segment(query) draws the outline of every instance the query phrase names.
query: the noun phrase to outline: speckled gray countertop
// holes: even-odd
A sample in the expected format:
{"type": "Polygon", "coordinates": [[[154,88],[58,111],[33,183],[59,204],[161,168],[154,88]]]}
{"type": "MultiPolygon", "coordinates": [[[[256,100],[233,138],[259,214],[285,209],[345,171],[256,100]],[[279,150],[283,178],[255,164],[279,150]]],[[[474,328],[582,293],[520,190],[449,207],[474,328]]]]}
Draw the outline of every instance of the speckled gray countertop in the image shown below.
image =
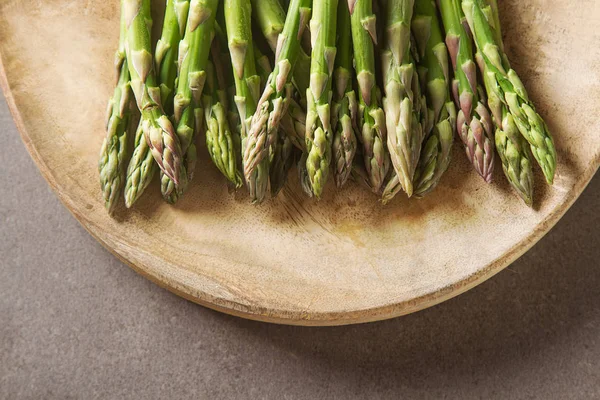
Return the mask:
{"type": "Polygon", "coordinates": [[[542,241],[505,271],[464,295],[427,310],[398,319],[365,325],[329,328],[307,328],[270,325],[227,316],[192,304],[162,289],[133,272],[95,241],[59,202],[37,170],[21,142],[3,98],[0,93],[0,188],[0,399],[352,399],[402,398],[407,399],[600,399],[600,177],[596,177],[574,207],[542,241]]]}

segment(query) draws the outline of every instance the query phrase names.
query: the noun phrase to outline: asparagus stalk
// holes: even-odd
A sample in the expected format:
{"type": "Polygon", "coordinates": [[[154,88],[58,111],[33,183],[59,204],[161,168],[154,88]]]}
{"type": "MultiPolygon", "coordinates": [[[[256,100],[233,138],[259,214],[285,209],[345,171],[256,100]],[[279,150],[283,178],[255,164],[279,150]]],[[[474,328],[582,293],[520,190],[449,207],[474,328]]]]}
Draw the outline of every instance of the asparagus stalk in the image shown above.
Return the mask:
{"type": "MultiPolygon", "coordinates": [[[[502,163],[504,173],[510,183],[517,193],[526,204],[531,207],[533,203],[533,186],[534,182],[531,158],[528,148],[528,143],[521,135],[515,122],[513,117],[504,106],[501,106],[502,112],[502,120],[497,124],[497,128],[495,134],[495,144],[502,163]]],[[[492,99],[487,101],[496,101],[492,99]]],[[[490,85],[486,84],[486,88],[490,85]]]]}
{"type": "MultiPolygon", "coordinates": [[[[289,100],[288,111],[282,118],[280,125],[280,130],[284,132],[295,147],[302,151],[306,150],[305,141],[305,132],[306,114],[302,108],[293,97],[289,100]]],[[[261,91],[264,87],[272,70],[268,57],[255,47],[256,62],[257,68],[257,72],[261,80],[261,91]]]]}
{"type": "Polygon", "coordinates": [[[275,51],[279,34],[283,31],[286,15],[286,14],[279,0],[252,0],[252,5],[256,19],[260,29],[273,51],[275,51]]]}
{"type": "Polygon", "coordinates": [[[356,152],[358,131],[357,124],[358,105],[356,95],[352,85],[353,81],[353,64],[351,26],[349,10],[345,1],[339,1],[337,27],[338,34],[337,47],[338,51],[335,61],[335,68],[333,74],[334,98],[332,110],[332,124],[334,131],[332,149],[334,165],[334,177],[336,185],[339,189],[345,184],[351,173],[353,160],[356,152]]]}
{"type": "Polygon", "coordinates": [[[239,178],[243,186],[244,181],[241,173],[242,169],[241,156],[241,128],[240,117],[235,102],[236,93],[234,75],[226,29],[226,22],[225,18],[224,7],[220,7],[215,24],[215,37],[211,49],[211,57],[208,65],[210,73],[207,77],[215,77],[219,90],[223,92],[222,96],[223,100],[221,103],[225,110],[233,144],[232,152],[230,156],[235,162],[236,168],[237,182],[233,182],[228,179],[227,183],[230,193],[232,193],[239,189],[239,178]],[[214,71],[218,71],[217,75],[214,71]]]}
{"type": "Polygon", "coordinates": [[[161,97],[164,109],[167,115],[172,115],[174,111],[174,92],[178,69],[178,52],[180,42],[185,32],[189,12],[190,0],[167,0],[161,37],[157,42],[155,54],[155,61],[157,69],[157,75],[158,81],[161,91],[161,97]]]}
{"type": "MultiPolygon", "coordinates": [[[[125,172],[127,161],[130,124],[131,115],[130,108],[131,98],[130,75],[126,58],[125,48],[127,26],[123,11],[121,14],[119,46],[115,58],[115,68],[117,72],[117,83],[108,104],[106,127],[107,132],[102,145],[98,167],[100,175],[100,182],[105,206],[109,214],[113,213],[125,179],[125,172]]],[[[124,1],[120,5],[123,10],[124,1]]]]}
{"type": "MultiPolygon", "coordinates": [[[[276,52],[278,36],[283,31],[286,14],[281,4],[278,0],[252,0],[253,9],[257,17],[257,21],[261,31],[267,40],[272,51],[276,52]]],[[[297,58],[293,74],[293,79],[300,96],[304,96],[309,86],[311,59],[301,47],[300,49],[297,58]]]]}
{"type": "MultiPolygon", "coordinates": [[[[428,109],[426,96],[421,92],[421,84],[419,74],[414,71],[412,73],[411,83],[407,82],[407,88],[410,87],[410,98],[412,106],[410,125],[413,140],[420,138],[421,142],[433,128],[433,112],[428,109]]],[[[400,179],[400,175],[394,170],[392,174],[388,174],[388,180],[384,188],[382,195],[382,203],[385,205],[404,189],[400,179]]],[[[414,179],[423,148],[422,141],[419,145],[420,152],[416,153],[415,168],[413,179],[409,185],[412,189],[411,196],[415,192],[414,179]]],[[[412,50],[415,44],[411,44],[411,53],[408,60],[409,65],[415,66],[416,62],[412,54],[412,50]]],[[[384,65],[384,69],[393,64],[389,61],[384,65]]],[[[408,112],[408,107],[404,113],[408,112]]]]}
{"type": "MultiPolygon", "coordinates": [[[[231,73],[223,63],[221,45],[221,40],[214,40],[211,49],[212,63],[208,63],[208,90],[203,97],[206,125],[206,142],[209,153],[213,162],[221,172],[233,185],[237,189],[243,185],[242,177],[237,167],[237,155],[240,149],[236,144],[238,134],[235,133],[235,124],[231,130],[229,111],[228,91],[229,87],[226,76],[231,73]]],[[[231,57],[234,58],[234,48],[240,50],[243,46],[243,42],[234,39],[227,43],[225,38],[222,39],[232,48],[231,57]]],[[[229,5],[233,2],[226,2],[226,8],[236,8],[244,4],[229,5]]],[[[245,20],[243,16],[235,22],[244,24],[248,22],[249,18],[245,20]]],[[[233,64],[234,68],[238,68],[238,64],[233,64]]],[[[217,36],[221,36],[221,32],[217,36]]]]}
{"type": "Polygon", "coordinates": [[[389,155],[386,148],[386,130],[385,115],[379,104],[380,91],[376,84],[375,69],[374,44],[377,40],[376,31],[376,18],[372,11],[372,0],[348,0],[348,5],[351,16],[351,26],[356,69],[359,92],[359,102],[358,125],[361,130],[360,140],[363,148],[363,157],[371,188],[374,192],[378,193],[383,185],[389,166],[389,155]]]}
{"type": "MultiPolygon", "coordinates": [[[[481,50],[477,47],[476,59],[482,72],[485,88],[488,95],[488,104],[491,110],[496,125],[495,140],[496,148],[501,160],[504,173],[511,185],[526,204],[531,206],[533,202],[533,174],[531,158],[527,142],[521,134],[508,108],[494,89],[497,81],[494,73],[488,69],[487,63],[484,62],[481,50]]],[[[494,25],[499,29],[495,29],[495,34],[500,39],[499,24],[494,25]]],[[[501,39],[499,42],[502,50],[503,45],[501,39]]],[[[463,3],[463,12],[466,7],[463,3]]]]}
{"type": "MultiPolygon", "coordinates": [[[[164,108],[166,115],[173,115],[173,96],[177,74],[178,46],[186,27],[189,7],[189,0],[167,0],[161,37],[157,44],[155,54],[155,63],[157,70],[157,76],[164,108]]],[[[156,165],[153,161],[150,149],[143,139],[142,125],[140,121],[134,144],[134,152],[128,167],[125,191],[125,201],[127,207],[131,207],[143,193],[153,178],[156,170],[156,165]]]]}
{"type": "Polygon", "coordinates": [[[128,65],[131,78],[131,86],[142,116],[142,129],[153,157],[166,175],[176,183],[178,183],[182,166],[182,150],[174,128],[170,120],[164,113],[161,102],[160,89],[157,84],[153,59],[151,51],[151,42],[150,27],[152,23],[150,5],[150,0],[124,0],[124,12],[127,28],[127,40],[126,49],[128,65]]]}
{"type": "MultiPolygon", "coordinates": [[[[527,205],[532,206],[533,202],[533,189],[534,181],[530,147],[528,143],[520,132],[507,106],[503,104],[501,99],[494,93],[493,89],[496,84],[495,75],[487,71],[483,57],[479,49],[475,55],[483,75],[485,87],[488,94],[488,104],[495,119],[494,111],[502,113],[500,124],[496,123],[495,142],[497,151],[501,159],[505,175],[517,193],[527,205]]],[[[499,17],[496,3],[491,3],[495,11],[493,17],[495,29],[493,32],[502,52],[504,52],[504,47],[501,36],[499,17]]]]}
{"type": "Polygon", "coordinates": [[[449,73],[448,51],[444,42],[435,4],[433,0],[415,0],[415,13],[412,24],[412,28],[420,58],[420,78],[423,88],[427,93],[427,108],[433,124],[430,132],[424,132],[429,135],[422,150],[414,181],[415,195],[422,196],[434,189],[449,166],[454,133],[456,126],[456,108],[450,97],[449,90],[450,86],[449,73]]]}
{"type": "Polygon", "coordinates": [[[440,9],[443,22],[446,32],[446,42],[451,58],[454,71],[454,78],[452,85],[455,103],[458,109],[457,124],[457,130],[464,145],[467,156],[477,172],[481,175],[486,182],[491,183],[494,166],[494,141],[493,124],[490,112],[487,107],[479,96],[479,85],[477,79],[477,68],[474,58],[471,36],[463,24],[464,18],[460,0],[440,0],[440,9]]]}
{"type": "MultiPolygon", "coordinates": [[[[283,115],[277,137],[278,143],[271,147],[273,151],[269,173],[272,196],[276,196],[284,184],[293,159],[292,149],[287,150],[290,142],[301,151],[306,151],[305,140],[305,133],[306,113],[297,101],[291,96],[288,105],[288,112],[283,115]]],[[[252,0],[253,8],[257,15],[258,24],[270,47],[275,52],[277,45],[277,38],[283,30],[285,18],[285,13],[280,3],[276,0],[252,0]]],[[[293,81],[300,96],[300,103],[306,104],[305,93],[309,85],[310,71],[310,57],[300,47],[293,74],[293,81]]],[[[255,49],[257,56],[257,65],[264,86],[266,84],[269,75],[272,71],[268,57],[255,49]]],[[[310,187],[306,170],[306,159],[302,157],[298,164],[299,172],[304,179],[303,186],[305,190],[310,187]]]]}
{"type": "MultiPolygon", "coordinates": [[[[234,79],[236,91],[235,101],[240,118],[240,131],[242,146],[242,154],[244,154],[247,146],[252,118],[255,112],[260,93],[260,78],[256,71],[256,61],[254,55],[254,47],[252,42],[251,21],[252,10],[251,3],[247,0],[225,0],[225,15],[228,41],[234,73],[234,79]]],[[[254,203],[259,203],[263,201],[268,187],[269,173],[269,158],[264,158],[258,165],[255,171],[245,177],[251,198],[254,203]]]]}
{"type": "Polygon", "coordinates": [[[177,89],[174,101],[174,118],[177,125],[177,134],[184,155],[182,169],[183,173],[181,183],[174,185],[167,175],[161,181],[161,190],[164,198],[171,203],[176,203],[186,189],[193,178],[197,156],[195,139],[203,125],[202,95],[207,76],[206,71],[211,44],[213,37],[218,0],[191,0],[185,32],[179,46],[179,68],[177,89]]]}
{"type": "Polygon", "coordinates": [[[286,113],[292,90],[291,79],[296,59],[300,49],[300,38],[310,13],[310,0],[293,0],[290,5],[282,33],[279,35],[276,53],[274,70],[271,74],[261,97],[258,102],[257,109],[252,119],[243,158],[244,164],[244,174],[247,180],[251,179],[252,174],[262,160],[268,156],[269,150],[275,140],[278,127],[282,117],[286,113]]]}
{"type": "Polygon", "coordinates": [[[492,87],[496,84],[494,75],[486,73],[486,67],[482,60],[482,56],[478,50],[476,57],[482,71],[485,88],[488,95],[488,104],[491,109],[496,111],[493,115],[496,126],[495,137],[495,144],[502,163],[503,171],[509,182],[519,196],[528,206],[532,206],[533,202],[533,188],[534,180],[532,162],[528,143],[521,134],[508,108],[494,92],[492,87]],[[495,115],[500,113],[499,120],[495,115]]]}
{"type": "Polygon", "coordinates": [[[125,190],[125,203],[127,208],[131,208],[135,202],[139,199],[152,180],[158,168],[151,151],[145,138],[142,123],[140,123],[135,134],[134,145],[134,151],[128,166],[125,190]]]}
{"type": "Polygon", "coordinates": [[[227,86],[223,73],[218,47],[214,41],[211,52],[212,60],[207,66],[207,90],[205,90],[202,100],[205,114],[206,134],[206,141],[207,149],[212,160],[215,165],[224,176],[233,184],[236,189],[243,185],[242,177],[237,168],[235,143],[234,134],[230,127],[228,113],[227,86]]]}
{"type": "Polygon", "coordinates": [[[307,169],[313,193],[317,198],[321,197],[329,172],[332,154],[333,132],[331,124],[331,112],[332,84],[331,79],[337,50],[335,46],[336,38],[337,6],[337,0],[314,0],[313,7],[313,16],[310,23],[312,50],[311,61],[310,87],[307,92],[306,146],[308,154],[307,163],[307,169]]]}
{"type": "Polygon", "coordinates": [[[463,0],[462,6],[478,49],[479,59],[483,68],[487,84],[488,96],[491,100],[489,104],[497,124],[504,119],[504,107],[510,114],[519,131],[529,144],[532,153],[543,172],[548,184],[553,184],[556,167],[556,152],[553,140],[546,124],[542,118],[536,111],[533,104],[529,98],[526,90],[517,74],[511,67],[507,56],[504,52],[500,29],[496,0],[463,0]]]}
{"type": "MultiPolygon", "coordinates": [[[[287,178],[288,173],[293,163],[293,145],[302,151],[305,150],[305,141],[304,143],[306,115],[302,109],[292,97],[289,104],[288,111],[282,118],[277,140],[272,147],[272,152],[270,160],[269,170],[271,193],[272,197],[275,197],[283,187],[287,178]]],[[[261,89],[265,85],[272,70],[268,58],[255,46],[256,63],[261,82],[261,89]]]]}
{"type": "MultiPolygon", "coordinates": [[[[410,53],[411,41],[411,23],[413,12],[414,0],[392,0],[387,2],[386,15],[386,48],[382,55],[386,96],[383,101],[388,136],[387,143],[391,158],[392,164],[398,176],[398,182],[409,197],[413,194],[413,179],[419,158],[424,135],[420,121],[418,108],[420,104],[416,102],[413,86],[418,88],[418,78],[413,60],[410,53]]],[[[385,192],[389,192],[387,186],[385,192]]]]}

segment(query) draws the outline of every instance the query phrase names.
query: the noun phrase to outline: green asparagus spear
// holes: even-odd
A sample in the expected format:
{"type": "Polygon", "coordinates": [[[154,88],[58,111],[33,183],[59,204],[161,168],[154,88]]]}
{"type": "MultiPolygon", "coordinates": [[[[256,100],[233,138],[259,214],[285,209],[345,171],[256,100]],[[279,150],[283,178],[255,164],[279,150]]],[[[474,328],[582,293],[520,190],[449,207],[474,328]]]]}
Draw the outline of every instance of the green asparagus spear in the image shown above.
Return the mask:
{"type": "Polygon", "coordinates": [[[178,48],[181,40],[185,32],[189,10],[190,0],[167,0],[162,32],[161,37],[157,42],[155,54],[155,61],[157,68],[157,76],[161,91],[161,97],[164,109],[167,115],[172,115],[174,111],[173,106],[174,94],[178,68],[178,48]]]}
{"type": "Polygon", "coordinates": [[[362,144],[365,167],[372,190],[378,194],[383,184],[389,167],[389,154],[386,148],[387,138],[385,116],[380,106],[380,92],[376,83],[374,45],[377,41],[376,30],[376,18],[372,11],[372,0],[347,0],[351,17],[351,26],[357,78],[359,89],[359,102],[358,125],[361,130],[360,140],[362,144]]]}
{"type": "Polygon", "coordinates": [[[522,137],[512,116],[504,106],[501,106],[502,112],[502,119],[498,125],[495,134],[495,144],[502,163],[504,173],[507,178],[517,193],[526,204],[531,207],[533,203],[533,186],[534,182],[531,158],[528,147],[527,141],[522,137]]]}
{"type": "Polygon", "coordinates": [[[260,94],[260,77],[256,71],[256,61],[254,55],[254,47],[252,41],[251,20],[252,10],[250,0],[225,0],[225,13],[228,45],[231,57],[236,87],[236,93],[235,100],[240,116],[242,123],[241,128],[243,138],[248,135],[250,123],[260,94]]]}
{"type": "Polygon", "coordinates": [[[412,24],[412,28],[420,58],[419,69],[420,80],[423,87],[423,91],[427,91],[427,108],[432,121],[431,132],[425,132],[428,136],[422,150],[414,181],[415,195],[422,196],[434,189],[449,166],[454,133],[456,126],[456,108],[450,97],[449,90],[450,86],[449,73],[448,51],[444,42],[435,4],[433,0],[415,0],[415,13],[412,24]]]}
{"type": "Polygon", "coordinates": [[[464,145],[468,159],[473,165],[476,171],[489,183],[492,179],[495,158],[494,151],[494,143],[493,122],[489,110],[479,97],[479,86],[477,74],[477,67],[475,63],[471,37],[463,24],[464,18],[460,0],[440,0],[440,9],[443,22],[446,32],[446,42],[451,58],[454,71],[454,78],[452,85],[455,103],[458,108],[457,125],[457,130],[464,145]]]}
{"type": "MultiPolygon", "coordinates": [[[[293,163],[293,151],[292,146],[295,146],[302,151],[305,147],[304,139],[305,133],[305,125],[306,115],[293,98],[291,98],[287,113],[283,116],[281,121],[277,139],[271,150],[271,156],[269,160],[269,177],[272,197],[275,197],[283,187],[287,178],[288,173],[293,163]]],[[[258,74],[261,82],[261,89],[263,89],[272,70],[268,57],[255,47],[256,62],[258,74]]]]}
{"type": "Polygon", "coordinates": [[[128,166],[125,193],[125,203],[127,208],[131,208],[140,197],[152,180],[158,168],[144,136],[144,134],[141,122],[137,129],[134,141],[134,151],[128,166]]]}
{"type": "Polygon", "coordinates": [[[337,42],[337,53],[333,75],[333,83],[332,126],[334,130],[334,135],[332,147],[332,153],[334,165],[334,177],[337,187],[341,188],[350,176],[353,160],[356,152],[358,131],[357,124],[358,105],[356,95],[352,85],[354,72],[353,65],[351,25],[347,2],[343,0],[338,3],[337,42]]]}
{"type": "Polygon", "coordinates": [[[215,37],[212,44],[209,66],[210,75],[207,77],[214,77],[218,86],[218,90],[223,92],[220,96],[222,99],[221,103],[225,109],[228,124],[230,130],[233,147],[227,149],[230,158],[235,161],[235,181],[227,180],[228,189],[230,193],[237,191],[243,183],[241,156],[241,128],[240,117],[235,103],[235,82],[233,68],[227,35],[224,7],[219,7],[215,24],[215,37]],[[219,74],[212,74],[216,70],[219,74]]]}
{"type": "MultiPolygon", "coordinates": [[[[293,97],[289,100],[288,111],[282,118],[280,124],[280,128],[288,137],[294,146],[303,151],[305,150],[305,132],[306,114],[302,108],[293,97]]],[[[261,80],[261,90],[263,90],[265,85],[272,70],[268,57],[255,47],[256,62],[257,68],[257,72],[261,80]]]]}
{"type": "MultiPolygon", "coordinates": [[[[415,98],[414,86],[417,90],[419,86],[415,65],[410,51],[411,43],[411,23],[413,12],[414,0],[391,0],[387,2],[386,17],[386,48],[383,54],[383,65],[386,97],[383,102],[385,112],[388,137],[387,144],[395,171],[398,176],[398,182],[410,198],[414,192],[413,179],[419,158],[424,135],[423,128],[420,122],[420,107],[419,98],[415,98]]],[[[389,189],[386,185],[386,200],[390,199],[389,189]]]]}
{"type": "Polygon", "coordinates": [[[179,67],[177,91],[174,100],[174,117],[177,124],[177,135],[181,143],[182,151],[184,155],[182,169],[184,173],[179,184],[173,185],[168,176],[163,176],[161,182],[161,190],[165,199],[171,203],[176,203],[186,189],[194,174],[197,157],[195,139],[203,125],[202,95],[206,79],[206,70],[212,39],[214,34],[215,19],[219,0],[191,0],[185,33],[179,45],[179,67]]]}
{"type": "MultiPolygon", "coordinates": [[[[411,86],[412,110],[411,126],[410,127],[413,132],[412,138],[428,138],[428,134],[433,128],[433,111],[428,109],[426,96],[421,89],[421,79],[418,72],[412,74],[412,82],[411,86]]],[[[382,194],[382,201],[384,205],[390,201],[399,193],[404,190],[400,180],[400,176],[396,173],[388,174],[388,178],[382,194]]],[[[415,191],[414,181],[417,174],[418,163],[421,159],[424,146],[427,143],[421,143],[420,151],[418,157],[412,184],[413,195],[415,191]]],[[[415,45],[411,43],[411,49],[410,64],[415,65],[417,64],[412,54],[415,45]]]]}
{"type": "Polygon", "coordinates": [[[496,104],[493,100],[490,107],[497,123],[503,119],[503,108],[506,107],[521,134],[529,143],[531,151],[537,162],[541,168],[548,183],[552,185],[556,167],[556,151],[552,137],[545,122],[537,112],[516,72],[511,68],[508,58],[504,52],[500,29],[496,0],[463,0],[462,6],[475,40],[488,85],[488,97],[497,99],[500,103],[496,104]]]}
{"type": "Polygon", "coordinates": [[[332,76],[336,54],[336,46],[337,0],[314,0],[313,7],[313,16],[310,23],[312,50],[311,64],[310,87],[307,92],[306,146],[308,154],[307,163],[307,169],[313,193],[317,198],[321,197],[329,172],[332,154],[333,132],[331,125],[331,120],[332,76]]]}
{"type": "MultiPolygon", "coordinates": [[[[126,21],[123,11],[121,15],[119,44],[115,59],[115,64],[118,80],[112,96],[108,104],[106,128],[107,132],[101,149],[99,165],[100,180],[105,206],[109,214],[113,213],[116,206],[118,197],[122,189],[125,178],[125,171],[127,162],[131,115],[130,108],[131,99],[130,76],[125,52],[126,30],[126,21]]],[[[124,2],[120,5],[123,9],[124,2]]]]}
{"type": "MultiPolygon", "coordinates": [[[[492,113],[493,118],[496,125],[495,140],[496,149],[500,157],[504,173],[512,186],[524,202],[530,207],[533,203],[533,183],[534,179],[531,158],[528,143],[521,134],[508,107],[499,95],[498,91],[494,89],[498,82],[494,72],[484,60],[484,56],[481,49],[477,46],[476,58],[483,76],[484,85],[488,96],[488,105],[492,113]]],[[[498,41],[500,49],[503,52],[503,46],[497,21],[493,18],[495,28],[491,36],[498,41]]],[[[469,4],[462,4],[463,12],[472,11],[474,7],[473,3],[469,4]]],[[[472,25],[469,21],[469,25],[472,31],[472,25]]]]}
{"type": "Polygon", "coordinates": [[[206,130],[206,140],[207,148],[213,162],[225,177],[233,184],[236,189],[241,187],[243,183],[242,177],[237,168],[237,162],[235,140],[235,135],[229,123],[228,110],[229,109],[227,91],[228,87],[224,73],[225,69],[222,64],[220,47],[216,39],[212,46],[211,52],[212,64],[210,61],[207,67],[207,88],[203,96],[203,104],[205,116],[206,130]]]}
{"type": "MultiPolygon", "coordinates": [[[[277,46],[278,35],[283,31],[286,14],[282,6],[278,0],[252,0],[253,9],[257,19],[258,24],[270,47],[275,53],[277,46]]],[[[294,69],[293,76],[293,80],[302,99],[305,96],[306,90],[309,86],[311,60],[304,50],[300,48],[294,69]]]]}
{"type": "MultiPolygon", "coordinates": [[[[226,78],[232,73],[223,62],[230,62],[229,56],[234,54],[233,47],[239,48],[243,43],[232,41],[230,45],[225,37],[221,38],[224,33],[218,33],[219,40],[214,40],[211,49],[212,62],[208,66],[208,89],[203,97],[204,110],[206,122],[206,146],[213,162],[221,172],[233,185],[235,189],[242,187],[243,179],[237,167],[238,155],[240,151],[239,140],[239,135],[235,130],[238,124],[231,126],[229,112],[230,106],[228,92],[231,80],[226,78]],[[222,58],[225,53],[221,48],[222,44],[232,47],[231,53],[227,53],[227,59],[222,58]]],[[[237,23],[248,23],[248,19],[240,19],[237,23]]],[[[231,7],[231,3],[236,3],[235,1],[225,3],[225,7],[231,7]]],[[[235,7],[242,5],[236,4],[235,7]]]]}
{"type": "MultiPolygon", "coordinates": [[[[177,74],[178,46],[186,27],[189,7],[189,0],[167,0],[161,37],[158,42],[155,53],[155,62],[157,70],[157,76],[164,108],[166,115],[173,115],[173,96],[177,74]]],[[[143,134],[141,122],[136,136],[133,155],[128,167],[125,194],[126,207],[131,207],[142,194],[151,181],[156,171],[156,165],[151,157],[150,149],[139,134],[143,134]]]]}
{"type": "MultiPolygon", "coordinates": [[[[260,94],[260,79],[256,71],[256,61],[254,55],[254,47],[252,42],[251,21],[252,9],[249,0],[225,0],[225,15],[229,49],[234,70],[234,77],[236,92],[235,101],[240,118],[240,132],[243,155],[247,145],[252,117],[256,111],[256,107],[260,94]]],[[[268,187],[269,173],[269,158],[262,159],[254,172],[246,177],[247,184],[252,202],[259,203],[263,201],[268,187]]]]}
{"type": "Polygon", "coordinates": [[[279,34],[283,31],[286,14],[279,0],[251,0],[254,15],[263,34],[272,50],[275,51],[279,34]]]}
{"type": "Polygon", "coordinates": [[[274,70],[270,76],[266,87],[258,102],[257,110],[253,116],[244,154],[244,175],[248,181],[260,162],[268,156],[270,148],[274,142],[282,116],[286,113],[292,90],[291,79],[296,59],[300,49],[300,38],[310,13],[310,0],[293,0],[290,5],[283,31],[278,38],[274,70]]]}
{"type": "Polygon", "coordinates": [[[532,206],[533,202],[533,188],[534,180],[532,162],[528,143],[521,134],[508,108],[496,94],[493,89],[496,82],[494,74],[488,73],[486,65],[483,61],[483,57],[479,50],[476,52],[476,58],[482,72],[485,88],[488,95],[488,104],[492,112],[496,126],[495,137],[495,144],[502,163],[503,171],[509,182],[516,191],[519,196],[528,206],[532,206]]]}
{"type": "Polygon", "coordinates": [[[178,138],[171,122],[162,109],[160,89],[157,84],[152,53],[150,29],[152,23],[150,5],[150,0],[123,0],[125,5],[123,9],[127,27],[127,42],[126,49],[128,65],[131,78],[131,86],[142,116],[142,129],[154,158],[163,172],[177,184],[181,176],[182,160],[182,151],[178,138]]]}
{"type": "MultiPolygon", "coordinates": [[[[273,196],[280,190],[287,176],[287,171],[291,165],[293,153],[279,150],[286,149],[288,140],[301,151],[305,151],[305,132],[306,114],[300,104],[306,104],[305,94],[309,84],[311,58],[300,48],[294,69],[293,78],[299,97],[299,102],[291,97],[288,104],[288,112],[284,114],[280,122],[280,129],[277,136],[279,143],[270,148],[278,153],[271,155],[272,163],[270,170],[271,192],[273,196]],[[278,160],[282,157],[290,157],[286,162],[278,160]]],[[[252,0],[253,8],[256,14],[259,26],[272,50],[276,51],[278,35],[282,32],[285,19],[285,13],[280,3],[276,0],[252,0]]],[[[266,83],[268,76],[272,71],[266,56],[261,54],[257,59],[257,64],[261,78],[266,83]],[[263,78],[260,70],[269,71],[263,78]]],[[[309,188],[305,162],[300,161],[298,166],[306,172],[303,176],[307,179],[305,187],[309,188]]]]}

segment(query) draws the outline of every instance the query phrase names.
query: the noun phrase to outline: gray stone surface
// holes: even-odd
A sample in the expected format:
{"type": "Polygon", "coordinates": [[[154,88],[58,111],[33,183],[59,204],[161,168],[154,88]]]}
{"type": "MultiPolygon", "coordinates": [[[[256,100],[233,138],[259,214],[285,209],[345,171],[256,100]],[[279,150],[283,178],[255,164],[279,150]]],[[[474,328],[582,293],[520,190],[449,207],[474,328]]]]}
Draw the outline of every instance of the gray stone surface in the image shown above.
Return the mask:
{"type": "Polygon", "coordinates": [[[600,178],[596,178],[568,214],[539,244],[505,271],[477,288],[446,303],[404,318],[358,326],[327,328],[309,328],[278,326],[238,319],[197,306],[158,287],[130,270],[94,241],[59,202],[36,169],[19,138],[4,101],[0,95],[0,189],[0,399],[237,399],[351,399],[401,398],[410,399],[600,399],[600,312],[599,231],[600,178]]]}

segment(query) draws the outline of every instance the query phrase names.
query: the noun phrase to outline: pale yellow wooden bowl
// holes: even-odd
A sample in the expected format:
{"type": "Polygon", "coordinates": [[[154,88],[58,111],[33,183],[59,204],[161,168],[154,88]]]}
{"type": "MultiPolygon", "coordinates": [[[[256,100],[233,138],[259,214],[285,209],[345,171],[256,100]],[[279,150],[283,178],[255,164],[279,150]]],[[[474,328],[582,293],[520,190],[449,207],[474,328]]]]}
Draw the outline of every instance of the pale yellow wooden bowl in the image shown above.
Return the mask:
{"type": "Polygon", "coordinates": [[[0,82],[25,144],[46,179],[69,210],[103,245],[141,274],[185,298],[217,310],[252,319],[297,325],[335,325],[379,320],[413,312],[451,298],[493,276],[526,251],[548,231],[569,208],[598,169],[600,157],[600,9],[595,0],[500,0],[507,52],[555,137],[559,156],[558,174],[553,188],[545,186],[541,174],[537,174],[535,209],[529,209],[513,194],[499,167],[493,184],[487,186],[468,165],[460,144],[456,143],[451,167],[439,188],[422,201],[400,198],[384,208],[372,194],[354,185],[338,192],[331,187],[320,203],[303,197],[294,177],[277,199],[252,207],[244,195],[230,196],[224,180],[209,162],[203,149],[193,186],[176,207],[163,203],[156,183],[132,210],[119,209],[112,220],[102,206],[97,174],[97,159],[104,132],[105,105],[113,86],[113,56],[118,36],[118,1],[45,0],[33,1],[0,0],[0,82]]]}

